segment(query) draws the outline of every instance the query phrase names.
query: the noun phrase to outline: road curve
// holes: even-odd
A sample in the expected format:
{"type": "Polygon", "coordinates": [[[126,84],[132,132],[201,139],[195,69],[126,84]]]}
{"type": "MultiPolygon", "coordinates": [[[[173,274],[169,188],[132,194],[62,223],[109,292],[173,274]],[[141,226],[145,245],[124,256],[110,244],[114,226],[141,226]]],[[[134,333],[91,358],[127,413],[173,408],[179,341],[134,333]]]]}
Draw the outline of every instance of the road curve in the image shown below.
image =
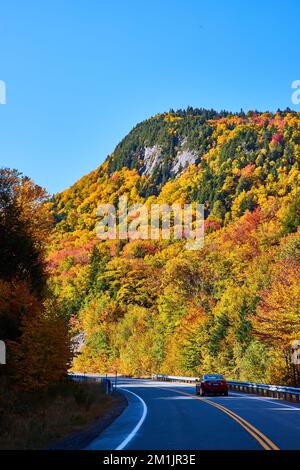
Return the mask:
{"type": "Polygon", "coordinates": [[[129,404],[126,411],[97,439],[90,444],[89,449],[124,450],[278,450],[300,450],[300,405],[275,399],[259,397],[242,393],[230,392],[228,397],[196,397],[194,386],[183,384],[124,378],[120,380],[118,385],[121,391],[126,394],[129,404]]]}

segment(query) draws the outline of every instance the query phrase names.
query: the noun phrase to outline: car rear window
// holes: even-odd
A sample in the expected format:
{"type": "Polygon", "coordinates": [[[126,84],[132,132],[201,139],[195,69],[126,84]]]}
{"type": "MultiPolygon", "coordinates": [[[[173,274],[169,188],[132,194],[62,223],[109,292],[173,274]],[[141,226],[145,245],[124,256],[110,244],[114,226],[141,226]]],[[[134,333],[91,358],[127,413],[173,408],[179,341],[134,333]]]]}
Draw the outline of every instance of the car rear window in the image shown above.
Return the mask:
{"type": "Polygon", "coordinates": [[[224,377],[220,375],[216,374],[212,375],[204,375],[204,380],[224,380],[224,377]]]}

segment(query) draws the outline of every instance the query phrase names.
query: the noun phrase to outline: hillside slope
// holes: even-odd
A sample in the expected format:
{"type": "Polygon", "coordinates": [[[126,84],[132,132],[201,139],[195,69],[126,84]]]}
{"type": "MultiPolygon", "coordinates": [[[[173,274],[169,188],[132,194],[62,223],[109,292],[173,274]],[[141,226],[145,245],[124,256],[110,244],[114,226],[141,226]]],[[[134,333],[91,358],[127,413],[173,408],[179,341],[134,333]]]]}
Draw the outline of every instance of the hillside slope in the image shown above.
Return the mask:
{"type": "Polygon", "coordinates": [[[122,372],[139,374],[156,371],[172,373],[196,373],[219,370],[237,378],[292,382],[299,379],[290,359],[290,343],[300,335],[300,277],[299,193],[300,173],[300,115],[294,112],[233,114],[189,109],[185,111],[170,112],[158,115],[138,125],[125,137],[105,163],[70,188],[52,199],[56,223],[48,256],[53,286],[75,333],[85,331],[86,344],[75,361],[75,367],[88,370],[104,371],[116,368],[122,372]],[[129,202],[181,204],[188,202],[204,203],[206,211],[206,235],[204,248],[196,252],[187,252],[182,241],[118,241],[100,242],[95,235],[96,211],[100,203],[116,203],[121,194],[128,194],[129,202]]]}

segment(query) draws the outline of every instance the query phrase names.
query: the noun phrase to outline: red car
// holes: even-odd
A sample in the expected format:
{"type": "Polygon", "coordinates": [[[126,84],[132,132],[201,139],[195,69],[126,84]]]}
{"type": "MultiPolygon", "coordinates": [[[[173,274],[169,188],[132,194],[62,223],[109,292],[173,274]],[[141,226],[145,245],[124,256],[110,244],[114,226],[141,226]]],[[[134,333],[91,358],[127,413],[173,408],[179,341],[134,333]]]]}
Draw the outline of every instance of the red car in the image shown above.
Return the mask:
{"type": "Polygon", "coordinates": [[[221,395],[228,396],[228,386],[226,381],[222,375],[216,374],[208,374],[203,376],[202,381],[196,384],[196,394],[199,395],[204,396],[208,394],[217,394],[221,395]]]}

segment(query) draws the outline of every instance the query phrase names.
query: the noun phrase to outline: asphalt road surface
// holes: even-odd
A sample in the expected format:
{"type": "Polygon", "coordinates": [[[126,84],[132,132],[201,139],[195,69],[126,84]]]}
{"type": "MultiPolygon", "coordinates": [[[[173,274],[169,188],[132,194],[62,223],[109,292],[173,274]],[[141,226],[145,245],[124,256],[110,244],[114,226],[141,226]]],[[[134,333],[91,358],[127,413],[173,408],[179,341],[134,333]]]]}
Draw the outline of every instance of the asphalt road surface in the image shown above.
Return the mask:
{"type": "Polygon", "coordinates": [[[195,386],[186,384],[159,382],[149,380],[119,378],[118,386],[119,390],[126,395],[129,405],[119,418],[96,439],[86,449],[125,450],[282,450],[300,449],[300,405],[281,400],[261,397],[235,392],[230,392],[228,397],[215,396],[203,398],[195,395],[195,386]]]}

